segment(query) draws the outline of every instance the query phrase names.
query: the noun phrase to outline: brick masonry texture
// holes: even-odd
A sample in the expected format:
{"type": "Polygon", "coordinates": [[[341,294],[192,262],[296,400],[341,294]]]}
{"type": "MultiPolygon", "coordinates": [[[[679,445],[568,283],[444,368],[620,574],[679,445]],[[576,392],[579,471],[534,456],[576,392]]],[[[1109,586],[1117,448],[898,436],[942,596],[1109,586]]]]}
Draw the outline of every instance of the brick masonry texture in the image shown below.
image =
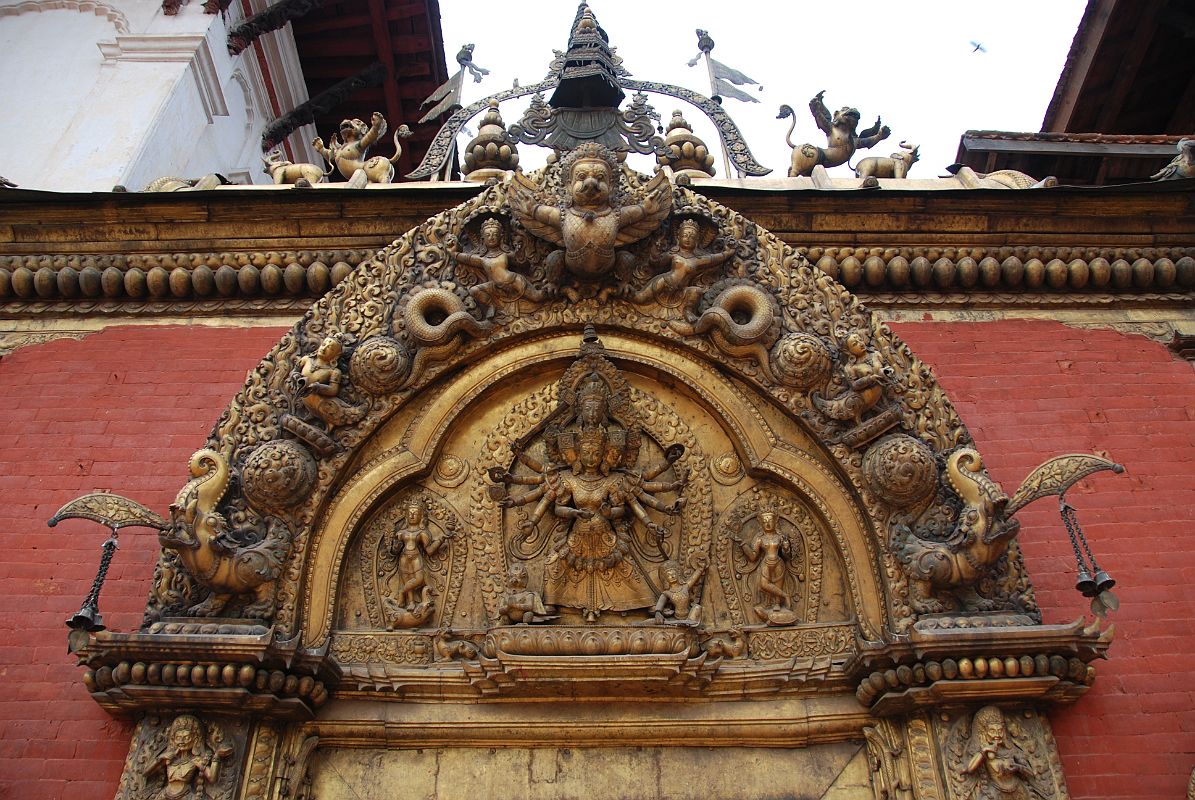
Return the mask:
{"type": "MultiPolygon", "coordinates": [[[[45,522],[62,504],[87,491],[107,489],[138,500],[162,514],[187,478],[187,460],[204,442],[220,412],[243,383],[246,374],[284,333],[279,328],[128,327],[108,329],[79,341],[62,340],[20,349],[0,359],[0,391],[7,408],[0,426],[0,665],[5,687],[0,696],[0,798],[16,800],[113,797],[128,749],[132,725],[112,718],[91,700],[81,682],[82,671],[66,652],[64,620],[78,609],[94,578],[105,530],[94,523],[71,519],[50,530],[45,522]]],[[[133,630],[139,625],[159,547],[155,531],[131,527],[123,530],[100,601],[105,624],[113,630],[133,630]]]]}
{"type": "MultiPolygon", "coordinates": [[[[1110,661],[1099,663],[1097,684],[1076,706],[1051,714],[1072,796],[1077,799],[1181,797],[1195,759],[1195,591],[1195,388],[1195,370],[1154,341],[1107,331],[1073,329],[1051,322],[1007,321],[987,323],[902,323],[893,326],[923,360],[930,364],[976,440],[990,472],[1010,493],[1033,467],[1053,455],[1070,452],[1101,452],[1127,466],[1126,475],[1093,475],[1069,494],[1099,560],[1117,579],[1121,604],[1110,661]]],[[[51,530],[44,523],[61,504],[87,491],[109,488],[163,512],[187,477],[186,464],[246,375],[284,330],[141,326],[108,329],[79,341],[63,340],[21,349],[0,359],[0,394],[8,405],[0,429],[0,666],[6,687],[0,698],[0,798],[111,797],[127,754],[131,725],[111,718],[88,698],[73,659],[66,653],[63,620],[77,609],[93,578],[105,532],[91,522],[68,521],[51,530]]],[[[1020,539],[1047,622],[1069,622],[1084,613],[1087,602],[1074,591],[1074,558],[1052,499],[1023,510],[1020,539]]],[[[153,531],[125,529],[100,603],[107,626],[129,631],[139,624],[158,547],[153,531]]]]}
{"type": "MultiPolygon", "coordinates": [[[[892,327],[933,370],[975,439],[989,472],[1010,494],[1034,466],[1054,455],[1072,452],[1101,453],[1126,466],[1126,474],[1101,473],[1090,477],[1067,493],[1100,564],[1117,579],[1121,610],[1113,615],[1117,633],[1107,662],[1097,662],[1097,683],[1076,705],[1051,715],[1072,798],[1094,799],[1183,797],[1195,756],[1195,532],[1195,369],[1156,342],[1110,331],[1074,329],[1050,322],[1007,321],[991,323],[904,323],[892,327]]],[[[1022,510],[1020,541],[1046,622],[1068,622],[1088,611],[1087,600],[1074,591],[1075,561],[1053,497],[1022,510]]]]}

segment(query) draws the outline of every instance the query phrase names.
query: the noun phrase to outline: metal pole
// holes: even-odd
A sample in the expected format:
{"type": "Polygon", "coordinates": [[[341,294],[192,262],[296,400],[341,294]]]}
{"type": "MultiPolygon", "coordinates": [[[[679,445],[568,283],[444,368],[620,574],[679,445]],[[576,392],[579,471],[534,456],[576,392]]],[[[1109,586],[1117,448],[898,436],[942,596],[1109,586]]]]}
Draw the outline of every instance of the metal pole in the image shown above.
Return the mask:
{"type": "MultiPolygon", "coordinates": [[[[707,71],[710,83],[710,89],[711,97],[718,97],[716,87],[714,71],[712,66],[710,52],[703,49],[702,53],[707,67],[707,71]]],[[[724,160],[724,167],[728,179],[732,174],[729,154],[725,142],[719,132],[718,138],[721,145],[724,160]]],[[[741,178],[743,175],[736,170],[736,174],[741,178]]]]}

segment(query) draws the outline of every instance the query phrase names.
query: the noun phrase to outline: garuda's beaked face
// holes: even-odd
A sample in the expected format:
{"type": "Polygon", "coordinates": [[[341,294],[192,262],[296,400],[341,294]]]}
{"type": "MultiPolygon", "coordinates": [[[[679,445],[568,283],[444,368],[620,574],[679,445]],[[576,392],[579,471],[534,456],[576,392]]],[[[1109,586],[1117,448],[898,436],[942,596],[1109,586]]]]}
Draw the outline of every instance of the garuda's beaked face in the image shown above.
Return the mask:
{"type": "Polygon", "coordinates": [[[611,178],[609,166],[604,161],[595,159],[585,159],[579,161],[573,166],[571,176],[572,183],[571,192],[575,205],[594,207],[608,205],[611,192],[611,178]]]}

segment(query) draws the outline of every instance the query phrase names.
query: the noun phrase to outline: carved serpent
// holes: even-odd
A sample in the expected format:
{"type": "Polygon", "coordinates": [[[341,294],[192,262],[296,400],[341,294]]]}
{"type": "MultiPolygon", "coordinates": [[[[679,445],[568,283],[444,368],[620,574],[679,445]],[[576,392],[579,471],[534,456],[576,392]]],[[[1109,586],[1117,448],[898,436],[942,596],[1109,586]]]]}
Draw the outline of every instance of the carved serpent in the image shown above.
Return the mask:
{"type": "Polygon", "coordinates": [[[671,326],[683,335],[699,335],[708,333],[718,347],[732,357],[748,357],[754,359],[769,381],[774,379],[770,370],[768,349],[778,339],[780,331],[780,318],[778,306],[772,296],[758,287],[741,283],[733,283],[721,290],[710,305],[694,323],[673,322],[671,326]]]}
{"type": "Polygon", "coordinates": [[[429,363],[440,360],[449,355],[459,344],[459,334],[480,338],[488,335],[493,323],[477,320],[465,307],[463,300],[454,293],[444,288],[433,287],[420,290],[411,297],[401,315],[406,332],[417,346],[408,377],[404,381],[403,388],[418,378],[429,363]]]}

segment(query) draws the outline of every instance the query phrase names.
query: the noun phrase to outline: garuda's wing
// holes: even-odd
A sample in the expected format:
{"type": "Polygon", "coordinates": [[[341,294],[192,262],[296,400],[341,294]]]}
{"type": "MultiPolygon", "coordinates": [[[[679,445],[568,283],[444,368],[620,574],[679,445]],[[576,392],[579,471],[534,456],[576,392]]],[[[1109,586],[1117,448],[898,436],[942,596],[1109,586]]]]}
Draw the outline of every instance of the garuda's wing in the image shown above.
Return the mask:
{"type": "Polygon", "coordinates": [[[615,246],[623,246],[640,240],[656,229],[672,211],[673,196],[671,184],[664,172],[660,172],[637,193],[636,200],[643,209],[644,217],[620,229],[615,242],[615,246]]]}
{"type": "Polygon", "coordinates": [[[523,174],[515,171],[507,188],[507,198],[513,214],[526,230],[538,237],[560,246],[564,244],[562,233],[560,226],[546,223],[537,218],[535,214],[537,207],[544,205],[541,189],[523,174]]]}

